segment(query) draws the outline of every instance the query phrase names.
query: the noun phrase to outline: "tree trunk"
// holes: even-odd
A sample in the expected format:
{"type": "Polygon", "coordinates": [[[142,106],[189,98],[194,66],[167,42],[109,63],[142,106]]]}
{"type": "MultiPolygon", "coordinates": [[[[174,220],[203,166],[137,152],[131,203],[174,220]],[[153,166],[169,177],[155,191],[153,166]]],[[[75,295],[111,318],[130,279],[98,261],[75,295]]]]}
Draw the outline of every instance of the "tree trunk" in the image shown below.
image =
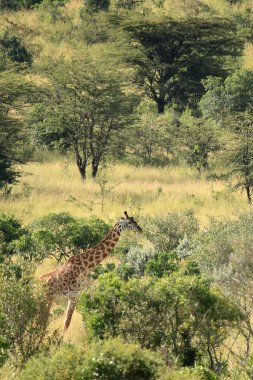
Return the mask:
{"type": "Polygon", "coordinates": [[[161,114],[159,113],[164,113],[165,103],[164,99],[159,98],[157,101],[158,113],[161,114]]]}
{"type": "Polygon", "coordinates": [[[76,162],[79,172],[81,176],[82,181],[85,182],[86,180],[86,173],[87,161],[85,157],[83,159],[81,156],[78,151],[78,149],[76,146],[75,148],[76,162]]]}
{"type": "Polygon", "coordinates": [[[95,162],[97,161],[92,161],[92,178],[95,178],[97,174],[98,170],[99,163],[95,162]]]}
{"type": "Polygon", "coordinates": [[[82,181],[85,182],[86,180],[86,168],[82,167],[78,167],[81,177],[82,181]]]}
{"type": "Polygon", "coordinates": [[[249,205],[251,205],[252,201],[251,199],[250,186],[248,185],[246,185],[246,189],[248,201],[249,205]]]}

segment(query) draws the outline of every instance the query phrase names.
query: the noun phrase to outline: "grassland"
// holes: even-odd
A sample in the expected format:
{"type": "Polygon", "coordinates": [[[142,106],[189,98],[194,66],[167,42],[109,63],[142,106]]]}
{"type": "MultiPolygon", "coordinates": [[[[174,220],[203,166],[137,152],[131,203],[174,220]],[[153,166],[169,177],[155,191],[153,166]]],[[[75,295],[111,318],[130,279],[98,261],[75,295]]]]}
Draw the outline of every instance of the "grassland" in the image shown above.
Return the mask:
{"type": "Polygon", "coordinates": [[[61,159],[42,163],[34,162],[28,164],[22,168],[24,174],[21,178],[19,184],[15,186],[11,195],[1,201],[1,211],[13,214],[27,223],[33,219],[52,212],[67,211],[78,217],[83,217],[94,215],[112,223],[120,216],[125,209],[134,214],[146,214],[153,215],[188,209],[194,210],[202,226],[206,224],[209,218],[223,216],[229,218],[248,208],[245,195],[240,192],[233,192],[223,181],[207,179],[207,175],[201,175],[194,169],[183,167],[167,167],[163,168],[147,167],[136,167],[125,164],[112,165],[101,170],[97,180],[87,179],[86,184],[81,181],[76,167],[73,162],[61,159]]]}

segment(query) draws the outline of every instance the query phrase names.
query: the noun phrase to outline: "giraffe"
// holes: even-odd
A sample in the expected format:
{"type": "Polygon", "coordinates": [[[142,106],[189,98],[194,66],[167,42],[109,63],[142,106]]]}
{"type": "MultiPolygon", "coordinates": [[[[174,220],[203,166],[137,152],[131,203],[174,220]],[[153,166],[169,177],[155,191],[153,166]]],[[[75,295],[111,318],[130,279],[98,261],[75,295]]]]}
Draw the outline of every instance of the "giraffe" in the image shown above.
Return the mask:
{"type": "Polygon", "coordinates": [[[68,298],[68,303],[66,317],[64,324],[64,332],[68,329],[76,304],[78,296],[82,290],[88,289],[88,273],[99,264],[103,259],[107,257],[116,244],[120,237],[121,233],[125,230],[132,230],[138,232],[142,232],[141,227],[136,222],[133,217],[129,217],[127,212],[125,211],[125,217],[120,218],[112,229],[99,244],[71,257],[66,263],[54,271],[43,275],[40,279],[45,286],[47,303],[46,317],[47,317],[54,299],[59,296],[64,296],[68,298]]]}

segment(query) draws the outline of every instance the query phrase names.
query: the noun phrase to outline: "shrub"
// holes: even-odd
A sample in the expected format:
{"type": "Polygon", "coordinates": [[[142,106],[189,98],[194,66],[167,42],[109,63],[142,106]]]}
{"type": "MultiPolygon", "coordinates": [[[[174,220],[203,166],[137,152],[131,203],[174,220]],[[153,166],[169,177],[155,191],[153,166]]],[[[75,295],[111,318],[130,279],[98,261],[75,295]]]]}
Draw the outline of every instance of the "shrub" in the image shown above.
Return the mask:
{"type": "Polygon", "coordinates": [[[1,254],[8,255],[13,254],[13,248],[12,244],[15,240],[20,238],[25,232],[21,225],[21,222],[17,219],[12,216],[9,216],[4,214],[0,214],[0,249],[1,247],[0,256],[1,254]]]}
{"type": "Polygon", "coordinates": [[[248,359],[246,365],[246,372],[250,378],[251,380],[253,377],[253,355],[251,354],[248,359]]]}
{"type": "Polygon", "coordinates": [[[14,10],[14,11],[22,8],[26,8],[28,9],[32,7],[37,4],[41,3],[44,0],[1,0],[0,5],[0,10],[14,10]]]}
{"type": "Polygon", "coordinates": [[[194,246],[191,252],[191,255],[195,261],[200,265],[201,272],[208,276],[210,276],[223,265],[228,263],[229,257],[233,251],[233,240],[237,232],[237,228],[235,223],[230,221],[217,221],[213,220],[210,224],[197,238],[194,246]]]}
{"type": "Polygon", "coordinates": [[[5,33],[0,39],[0,46],[1,46],[5,56],[11,60],[11,61],[19,63],[25,63],[31,66],[32,62],[32,55],[27,49],[19,37],[5,33]]]}
{"type": "Polygon", "coordinates": [[[23,236],[16,244],[16,251],[31,258],[37,259],[39,261],[44,259],[45,257],[52,256],[58,261],[77,253],[81,250],[97,244],[106,234],[109,230],[109,226],[101,220],[94,217],[87,219],[79,219],[72,217],[69,213],[54,213],[40,218],[32,222],[28,228],[29,233],[23,236]]]}
{"type": "Polygon", "coordinates": [[[156,253],[153,247],[149,245],[144,245],[141,247],[137,247],[131,246],[127,254],[121,255],[121,264],[117,268],[117,273],[122,279],[127,280],[132,277],[141,277],[145,274],[152,276],[158,277],[167,276],[179,268],[177,256],[174,252],[166,253],[156,253]]]}
{"type": "Polygon", "coordinates": [[[191,210],[179,213],[169,213],[161,216],[157,216],[153,218],[148,217],[143,224],[145,227],[144,231],[145,235],[149,241],[153,243],[156,251],[159,252],[169,252],[175,249],[178,245],[181,239],[182,239],[186,236],[188,237],[192,237],[197,234],[198,230],[198,223],[196,218],[191,210]]]}
{"type": "Polygon", "coordinates": [[[105,273],[108,273],[114,271],[116,269],[116,265],[113,263],[107,263],[103,265],[101,265],[101,264],[95,267],[89,274],[89,275],[92,279],[96,279],[101,275],[105,273]]]}
{"type": "Polygon", "coordinates": [[[218,352],[229,331],[240,319],[241,315],[237,307],[219,292],[212,289],[208,283],[199,277],[182,276],[176,273],[167,278],[158,279],[152,278],[134,278],[125,283],[114,273],[109,273],[100,277],[95,289],[87,291],[82,295],[80,307],[90,337],[103,338],[110,336],[114,337],[120,336],[127,341],[135,341],[140,343],[142,347],[154,350],[160,350],[166,359],[170,361],[176,358],[185,366],[194,364],[198,357],[204,356],[209,360],[212,367],[218,357],[218,352]]]}
{"type": "Polygon", "coordinates": [[[83,361],[83,351],[74,346],[63,345],[65,346],[60,347],[57,351],[51,350],[50,355],[42,353],[36,357],[30,359],[27,364],[25,368],[21,373],[20,380],[38,380],[36,379],[44,380],[75,380],[83,378],[80,376],[81,372],[81,365],[83,361]]]}
{"type": "Polygon", "coordinates": [[[207,276],[219,284],[228,297],[234,301],[242,311],[244,317],[242,322],[238,327],[238,332],[240,335],[240,344],[241,354],[248,357],[252,349],[253,326],[252,321],[253,304],[252,303],[252,290],[253,261],[252,257],[253,241],[252,237],[253,235],[253,212],[242,213],[237,220],[226,220],[212,221],[208,227],[196,238],[191,248],[190,255],[197,266],[203,275],[207,276]]]}
{"type": "Polygon", "coordinates": [[[141,349],[137,344],[125,344],[118,340],[110,340],[93,344],[85,351],[78,349],[73,346],[63,346],[56,352],[46,356],[44,355],[30,360],[20,377],[20,380],[34,380],[38,379],[53,380],[89,380],[93,379],[110,380],[157,379],[160,371],[164,368],[164,364],[157,354],[141,349]]]}
{"type": "Polygon", "coordinates": [[[176,254],[172,252],[170,253],[163,253],[157,254],[150,260],[147,263],[145,271],[146,274],[158,277],[168,276],[179,269],[179,266],[176,254]]]}
{"type": "Polygon", "coordinates": [[[144,275],[145,269],[148,261],[156,256],[153,248],[149,245],[145,245],[142,247],[138,247],[132,246],[126,254],[122,254],[121,257],[122,262],[118,268],[118,272],[122,278],[128,279],[128,277],[135,276],[140,277],[144,275]]]}
{"type": "Polygon", "coordinates": [[[110,1],[111,0],[85,0],[84,3],[85,1],[86,10],[90,13],[95,13],[102,10],[105,11],[109,9],[110,1]]]}
{"type": "Polygon", "coordinates": [[[133,9],[137,4],[141,2],[140,0],[116,0],[115,3],[116,7],[118,8],[129,9],[133,9]]]}
{"type": "Polygon", "coordinates": [[[69,0],[43,0],[38,7],[40,19],[44,21],[55,23],[55,22],[60,21],[64,23],[65,23],[71,20],[70,19],[68,15],[62,13],[62,8],[66,3],[69,0]]]}
{"type": "Polygon", "coordinates": [[[109,340],[107,341],[98,343],[93,345],[86,360],[86,368],[83,369],[82,374],[83,380],[88,380],[95,376],[100,379],[116,380],[120,379],[124,380],[141,379],[156,379],[159,371],[160,371],[163,364],[162,360],[155,354],[145,349],[141,349],[139,345],[133,344],[124,344],[118,340],[109,340]]]}
{"type": "Polygon", "coordinates": [[[223,270],[224,266],[228,266],[231,259],[239,249],[238,242],[247,241],[251,238],[253,231],[252,225],[253,225],[253,212],[248,212],[239,216],[238,220],[212,220],[208,227],[198,235],[189,250],[189,254],[198,264],[202,272],[203,273],[209,276],[222,269],[223,270]]]}
{"type": "Polygon", "coordinates": [[[0,286],[1,290],[0,297],[0,339],[5,345],[5,354],[7,354],[15,366],[21,366],[33,355],[40,350],[47,334],[47,329],[48,319],[43,317],[46,304],[44,293],[40,286],[33,280],[27,268],[23,267],[22,275],[22,279],[18,280],[14,271],[6,265],[0,266],[0,286]]]}

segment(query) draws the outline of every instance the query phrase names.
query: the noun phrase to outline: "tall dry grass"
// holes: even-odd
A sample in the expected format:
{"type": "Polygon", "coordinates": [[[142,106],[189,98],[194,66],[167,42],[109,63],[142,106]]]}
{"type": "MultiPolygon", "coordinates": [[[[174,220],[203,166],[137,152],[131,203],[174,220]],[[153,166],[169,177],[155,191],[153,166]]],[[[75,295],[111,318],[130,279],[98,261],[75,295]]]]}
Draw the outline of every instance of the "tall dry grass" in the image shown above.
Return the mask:
{"type": "Polygon", "coordinates": [[[62,159],[42,163],[34,162],[28,164],[22,168],[23,175],[19,184],[14,187],[11,195],[1,201],[1,212],[13,214],[27,223],[33,219],[52,212],[69,212],[78,217],[84,217],[95,215],[113,223],[115,219],[119,217],[125,209],[134,214],[147,214],[154,215],[192,208],[196,213],[201,225],[207,224],[208,218],[217,216],[231,217],[248,208],[245,194],[239,192],[233,193],[226,184],[218,180],[210,180],[193,169],[184,167],[168,167],[164,168],[146,167],[136,167],[125,164],[112,165],[100,171],[98,178],[94,180],[88,178],[86,183],[81,182],[76,166],[73,162],[62,159]]]}

